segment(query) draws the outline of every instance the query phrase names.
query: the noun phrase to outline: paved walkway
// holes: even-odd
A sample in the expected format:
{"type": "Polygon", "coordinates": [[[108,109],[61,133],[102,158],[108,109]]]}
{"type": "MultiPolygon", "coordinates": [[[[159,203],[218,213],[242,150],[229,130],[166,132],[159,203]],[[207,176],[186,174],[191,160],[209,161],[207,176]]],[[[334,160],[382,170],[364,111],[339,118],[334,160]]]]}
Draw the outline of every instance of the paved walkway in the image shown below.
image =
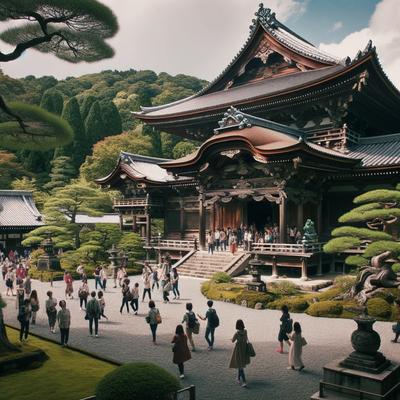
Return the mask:
{"type": "MultiPolygon", "coordinates": [[[[198,349],[192,356],[192,360],[186,363],[186,377],[182,385],[196,385],[199,400],[229,399],[258,400],[275,399],[306,400],[317,390],[323,367],[329,361],[349,354],[352,350],[350,343],[350,336],[356,325],[352,320],[316,318],[303,314],[292,314],[294,320],[301,323],[304,335],[309,343],[304,349],[304,361],[307,368],[302,372],[287,370],[287,354],[281,355],[276,352],[280,312],[269,310],[259,311],[217,301],[215,305],[222,323],[216,332],[216,349],[210,353],[203,338],[204,324],[199,335],[195,337],[198,349]],[[235,382],[235,371],[228,368],[232,346],[230,339],[235,331],[235,321],[239,318],[243,319],[257,354],[246,371],[249,389],[241,389],[235,382]]],[[[190,300],[194,305],[194,311],[203,315],[206,310],[206,301],[200,292],[201,280],[189,278],[180,278],[181,300],[172,301],[168,304],[162,304],[160,292],[154,292],[153,296],[164,320],[159,327],[159,346],[152,346],[150,330],[144,319],[148,309],[147,301],[139,304],[139,316],[119,314],[121,295],[119,289],[109,289],[106,293],[106,315],[110,317],[110,321],[100,321],[100,338],[96,339],[88,337],[87,321],[84,320],[84,311],[79,311],[79,300],[76,298],[67,302],[72,315],[72,327],[70,335],[70,344],[100,355],[106,356],[122,362],[139,361],[149,361],[154,362],[177,375],[177,368],[172,363],[171,341],[176,325],[180,323],[185,310],[185,303],[190,300]]],[[[381,336],[383,353],[393,361],[400,362],[400,345],[391,343],[391,323],[378,322],[374,326],[381,336]]],[[[48,332],[46,315],[43,309],[46,292],[51,285],[34,281],[32,287],[38,291],[42,307],[39,312],[37,324],[32,330],[44,336],[59,337],[48,332]]],[[[9,302],[5,312],[7,323],[16,324],[15,298],[3,297],[9,302]]],[[[52,290],[58,300],[64,298],[64,282],[55,282],[52,290]]],[[[4,282],[0,281],[0,291],[5,294],[4,282]]],[[[141,288],[143,283],[136,277],[130,281],[139,281],[141,288]]],[[[94,281],[89,281],[90,288],[94,288],[94,281]]],[[[75,284],[76,296],[79,284],[75,284]]]]}

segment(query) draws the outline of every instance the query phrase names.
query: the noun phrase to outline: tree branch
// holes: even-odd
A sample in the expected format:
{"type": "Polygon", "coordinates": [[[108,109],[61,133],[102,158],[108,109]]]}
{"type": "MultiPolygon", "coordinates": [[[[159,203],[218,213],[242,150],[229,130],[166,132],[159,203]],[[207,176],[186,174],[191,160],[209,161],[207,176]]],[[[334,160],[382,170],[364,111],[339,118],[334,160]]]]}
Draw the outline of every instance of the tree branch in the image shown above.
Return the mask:
{"type": "Polygon", "coordinates": [[[27,134],[26,127],[27,129],[27,127],[23,120],[17,115],[10,110],[4,100],[2,96],[0,94],[0,108],[2,111],[16,120],[20,126],[22,131],[27,134]]]}

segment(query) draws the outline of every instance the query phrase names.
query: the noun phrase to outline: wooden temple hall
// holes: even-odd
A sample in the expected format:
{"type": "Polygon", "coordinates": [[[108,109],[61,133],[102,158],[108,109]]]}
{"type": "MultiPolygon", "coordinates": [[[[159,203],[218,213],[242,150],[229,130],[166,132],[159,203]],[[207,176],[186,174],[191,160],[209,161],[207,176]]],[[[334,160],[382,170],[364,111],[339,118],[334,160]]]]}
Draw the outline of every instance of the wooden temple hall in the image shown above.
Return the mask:
{"type": "Polygon", "coordinates": [[[151,232],[152,219],[164,218],[164,235],[157,243],[160,249],[188,249],[195,238],[204,249],[207,230],[253,225],[260,231],[267,225],[276,225],[280,231],[277,243],[254,246],[253,252],[258,252],[275,274],[278,267],[301,267],[301,275],[306,278],[309,268],[319,273],[335,266],[325,267],[320,245],[308,249],[300,244],[288,244],[288,228],[294,226],[301,229],[308,218],[314,222],[320,243],[326,241],[339,216],[351,208],[352,200],[357,194],[375,187],[392,186],[400,181],[400,93],[382,70],[376,51],[371,42],[353,58],[339,59],[321,51],[277,20],[274,13],[261,5],[250,28],[249,37],[236,56],[218,77],[195,95],[163,106],[143,108],[133,116],[160,131],[165,131],[199,143],[197,151],[182,158],[173,160],[159,159],[121,152],[116,168],[107,176],[97,180],[99,184],[121,190],[124,197],[115,201],[115,210],[120,213],[122,227],[140,232],[149,245],[158,232],[151,232]]]}

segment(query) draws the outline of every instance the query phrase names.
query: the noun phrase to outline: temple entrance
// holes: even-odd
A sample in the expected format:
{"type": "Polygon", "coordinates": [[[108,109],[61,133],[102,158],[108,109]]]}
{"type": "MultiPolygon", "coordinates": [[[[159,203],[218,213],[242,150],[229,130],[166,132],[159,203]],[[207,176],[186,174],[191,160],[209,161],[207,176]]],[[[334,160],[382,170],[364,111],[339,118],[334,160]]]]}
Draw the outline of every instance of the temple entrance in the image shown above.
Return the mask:
{"type": "Polygon", "coordinates": [[[260,232],[264,230],[265,226],[271,226],[275,223],[278,223],[279,213],[278,206],[274,203],[265,200],[258,202],[254,200],[247,201],[247,221],[246,225],[249,226],[255,225],[256,229],[260,232]]]}

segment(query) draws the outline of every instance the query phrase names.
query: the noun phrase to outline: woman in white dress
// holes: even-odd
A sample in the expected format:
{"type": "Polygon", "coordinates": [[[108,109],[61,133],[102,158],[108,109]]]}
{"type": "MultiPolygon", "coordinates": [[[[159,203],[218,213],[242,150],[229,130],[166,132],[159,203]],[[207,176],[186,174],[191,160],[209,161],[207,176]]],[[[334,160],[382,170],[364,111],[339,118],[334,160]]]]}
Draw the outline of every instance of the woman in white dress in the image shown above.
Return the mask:
{"type": "Polygon", "coordinates": [[[301,325],[296,321],[293,325],[293,333],[289,335],[290,342],[289,359],[289,368],[296,370],[297,367],[299,371],[304,370],[304,364],[301,357],[302,355],[302,349],[306,342],[302,336],[301,325]]]}

